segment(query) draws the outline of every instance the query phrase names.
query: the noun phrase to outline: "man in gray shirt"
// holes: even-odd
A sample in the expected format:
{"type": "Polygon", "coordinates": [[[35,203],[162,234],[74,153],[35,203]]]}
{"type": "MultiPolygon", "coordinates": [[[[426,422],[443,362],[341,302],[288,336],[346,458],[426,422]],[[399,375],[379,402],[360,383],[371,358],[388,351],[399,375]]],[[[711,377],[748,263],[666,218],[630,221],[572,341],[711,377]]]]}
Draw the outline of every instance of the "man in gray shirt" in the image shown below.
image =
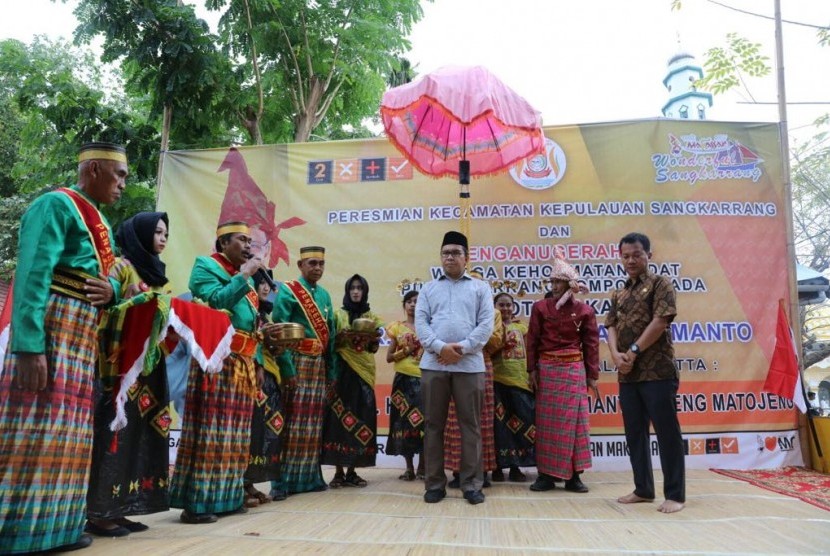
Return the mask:
{"type": "Polygon", "coordinates": [[[461,454],[460,485],[466,500],[471,504],[484,503],[481,427],[481,412],[484,398],[485,380],[485,366],[482,350],[493,331],[494,311],[491,289],[486,282],[472,278],[466,271],[468,248],[467,238],[459,232],[451,231],[445,234],[441,250],[442,276],[426,284],[419,294],[415,314],[416,332],[424,351],[420,364],[422,373],[421,390],[423,398],[425,418],[424,456],[426,481],[425,503],[440,502],[446,495],[447,478],[444,468],[444,433],[450,400],[454,399],[462,439],[461,454]]]}

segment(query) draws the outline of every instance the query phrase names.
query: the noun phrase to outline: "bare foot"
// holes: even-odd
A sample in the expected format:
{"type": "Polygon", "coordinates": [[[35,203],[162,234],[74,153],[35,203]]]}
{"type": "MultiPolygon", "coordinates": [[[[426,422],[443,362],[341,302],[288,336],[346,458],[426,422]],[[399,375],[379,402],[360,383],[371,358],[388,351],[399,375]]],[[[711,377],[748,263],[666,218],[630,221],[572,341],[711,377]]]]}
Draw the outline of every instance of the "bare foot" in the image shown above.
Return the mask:
{"type": "Polygon", "coordinates": [[[627,504],[647,502],[653,502],[653,498],[651,499],[647,498],[643,498],[639,496],[632,492],[632,493],[628,494],[617,499],[617,502],[623,504],[627,504]]]}
{"type": "Polygon", "coordinates": [[[673,513],[681,511],[685,507],[683,503],[666,499],[657,510],[663,513],[673,513]]]}

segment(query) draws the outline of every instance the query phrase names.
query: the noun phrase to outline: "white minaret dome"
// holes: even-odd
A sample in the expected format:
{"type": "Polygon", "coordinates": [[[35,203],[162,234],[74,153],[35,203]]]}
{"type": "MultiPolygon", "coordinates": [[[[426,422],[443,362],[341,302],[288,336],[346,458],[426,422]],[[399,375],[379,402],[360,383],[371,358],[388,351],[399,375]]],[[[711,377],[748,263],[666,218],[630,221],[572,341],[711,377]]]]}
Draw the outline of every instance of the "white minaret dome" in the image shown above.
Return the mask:
{"type": "Polygon", "coordinates": [[[698,120],[706,119],[707,109],[711,107],[714,102],[710,93],[698,91],[695,85],[696,81],[703,77],[703,71],[692,54],[681,49],[668,60],[667,73],[663,81],[670,97],[662,109],[663,116],[667,118],[698,120]]]}

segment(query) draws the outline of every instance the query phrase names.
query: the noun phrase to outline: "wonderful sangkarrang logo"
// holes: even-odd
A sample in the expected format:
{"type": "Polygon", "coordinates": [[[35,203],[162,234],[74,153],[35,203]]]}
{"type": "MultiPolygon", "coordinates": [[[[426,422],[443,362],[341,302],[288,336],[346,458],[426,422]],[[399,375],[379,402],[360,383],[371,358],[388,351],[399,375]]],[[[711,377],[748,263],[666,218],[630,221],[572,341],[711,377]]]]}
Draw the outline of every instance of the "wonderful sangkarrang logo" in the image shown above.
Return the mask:
{"type": "Polygon", "coordinates": [[[756,183],[764,173],[761,165],[764,161],[753,151],[736,140],[732,139],[726,134],[721,134],[700,138],[692,134],[678,137],[668,133],[669,153],[653,153],[651,158],[655,171],[655,183],[686,182],[693,185],[699,181],[718,180],[748,180],[756,183]]]}
{"type": "Polygon", "coordinates": [[[522,187],[533,190],[542,190],[550,188],[560,181],[565,174],[567,163],[564,151],[554,140],[545,137],[545,152],[528,157],[520,161],[511,167],[509,171],[512,178],[522,187]]]}

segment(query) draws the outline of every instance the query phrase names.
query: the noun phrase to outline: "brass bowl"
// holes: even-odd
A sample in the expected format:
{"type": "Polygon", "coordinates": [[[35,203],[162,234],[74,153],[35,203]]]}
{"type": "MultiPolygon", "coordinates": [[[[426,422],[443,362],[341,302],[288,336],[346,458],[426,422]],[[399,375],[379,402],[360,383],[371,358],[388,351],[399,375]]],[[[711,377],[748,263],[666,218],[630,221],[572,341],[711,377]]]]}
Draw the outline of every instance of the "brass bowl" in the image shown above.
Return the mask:
{"type": "Polygon", "coordinates": [[[265,342],[269,347],[283,346],[290,343],[303,339],[305,336],[305,330],[302,325],[295,323],[271,323],[264,326],[262,331],[265,342]]]}
{"type": "Polygon", "coordinates": [[[281,324],[276,332],[277,339],[285,341],[292,340],[303,339],[305,336],[305,329],[303,325],[295,323],[281,323],[281,324]]]}
{"type": "Polygon", "coordinates": [[[373,319],[363,318],[356,318],[351,324],[351,329],[355,332],[366,333],[370,333],[374,332],[376,328],[375,323],[373,319]]]}

